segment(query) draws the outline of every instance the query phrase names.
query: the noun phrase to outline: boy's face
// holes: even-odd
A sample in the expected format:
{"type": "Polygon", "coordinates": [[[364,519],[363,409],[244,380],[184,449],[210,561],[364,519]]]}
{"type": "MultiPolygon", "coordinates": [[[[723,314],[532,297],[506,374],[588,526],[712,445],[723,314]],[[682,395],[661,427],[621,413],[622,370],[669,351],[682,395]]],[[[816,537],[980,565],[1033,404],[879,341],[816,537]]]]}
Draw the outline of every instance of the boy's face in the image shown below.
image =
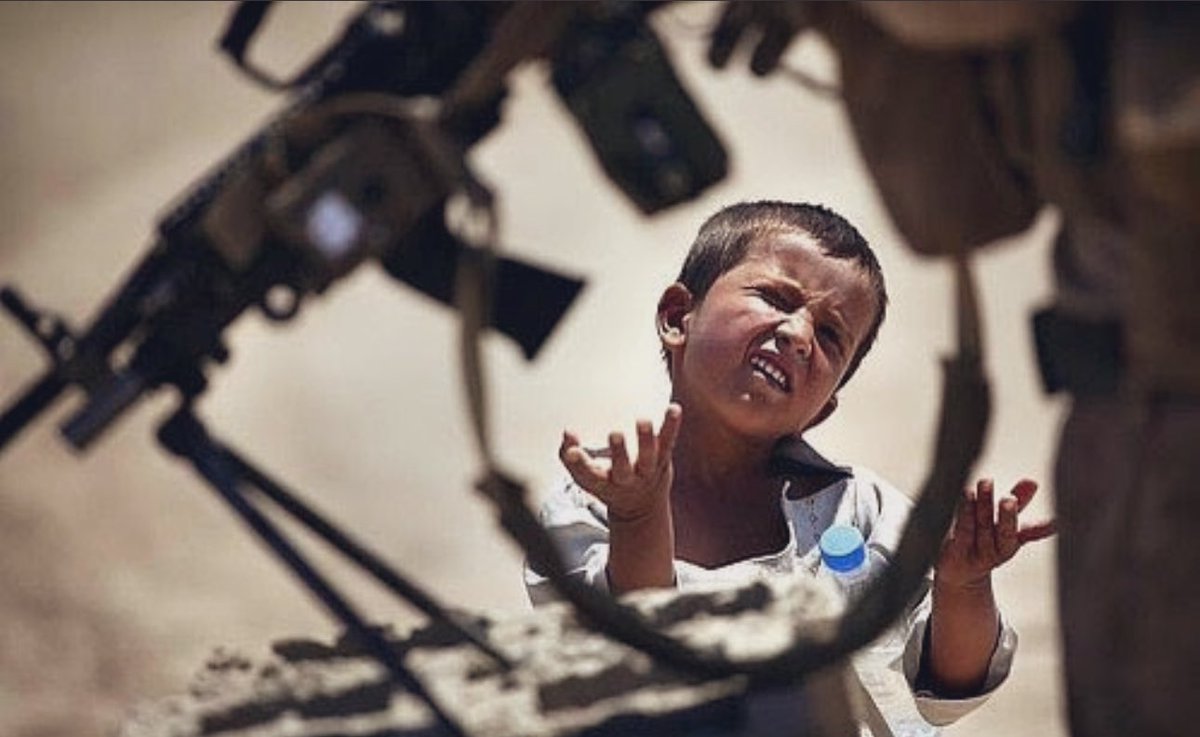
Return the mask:
{"type": "Polygon", "coordinates": [[[866,273],[853,261],[829,257],[806,233],[787,231],[762,237],[750,247],[744,260],[718,278],[700,304],[693,303],[685,288],[673,284],[660,304],[660,324],[669,328],[673,320],[678,330],[665,329],[661,338],[670,353],[674,387],[688,414],[713,413],[735,431],[770,441],[803,430],[824,419],[834,407],[833,395],[850,361],[873,322],[877,307],[866,273]]]}

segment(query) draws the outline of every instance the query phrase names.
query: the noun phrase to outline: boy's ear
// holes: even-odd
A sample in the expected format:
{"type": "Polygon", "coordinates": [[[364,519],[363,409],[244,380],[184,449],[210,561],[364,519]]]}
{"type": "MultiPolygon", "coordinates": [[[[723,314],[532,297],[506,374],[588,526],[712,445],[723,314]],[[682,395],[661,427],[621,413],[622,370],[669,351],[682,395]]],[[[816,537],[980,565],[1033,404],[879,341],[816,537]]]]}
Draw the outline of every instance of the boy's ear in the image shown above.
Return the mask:
{"type": "Polygon", "coordinates": [[[808,424],[804,429],[806,431],[818,425],[823,422],[834,413],[838,406],[838,398],[834,393],[814,418],[808,424]]]}
{"type": "Polygon", "coordinates": [[[665,349],[669,351],[683,345],[685,340],[686,318],[692,309],[694,300],[689,289],[678,281],[665,288],[658,303],[656,323],[660,341],[665,349]]]}

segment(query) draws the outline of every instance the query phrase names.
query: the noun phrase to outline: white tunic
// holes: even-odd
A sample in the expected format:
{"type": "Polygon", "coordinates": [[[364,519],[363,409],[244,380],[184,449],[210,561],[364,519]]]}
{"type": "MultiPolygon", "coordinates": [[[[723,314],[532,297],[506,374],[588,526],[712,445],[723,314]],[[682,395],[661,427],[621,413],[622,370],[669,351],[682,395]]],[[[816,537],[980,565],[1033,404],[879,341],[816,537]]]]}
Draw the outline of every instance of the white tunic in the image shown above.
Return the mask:
{"type": "MultiPolygon", "coordinates": [[[[675,560],[676,583],[681,589],[700,583],[726,582],[740,585],[759,577],[784,574],[816,573],[820,564],[819,537],[832,524],[847,524],[859,529],[867,543],[872,576],[888,565],[896,549],[912,505],[909,498],[866,468],[832,464],[803,441],[797,440],[781,448],[779,459],[781,470],[789,477],[802,476],[816,481],[817,490],[802,498],[790,492],[793,483],[784,488],[781,503],[789,532],[789,542],[778,552],[710,569],[681,560],[675,560]]],[[[605,505],[566,477],[553,489],[541,511],[541,520],[559,546],[572,575],[601,590],[607,590],[608,529],[605,505]]],[[[1017,635],[1004,620],[981,692],[971,697],[948,699],[922,687],[921,666],[931,606],[928,577],[924,591],[899,627],[904,644],[903,655],[893,666],[904,674],[921,716],[932,725],[949,724],[981,705],[1008,676],[1017,643],[1017,635]]],[[[536,605],[557,598],[548,580],[526,564],[525,581],[531,601],[536,605]]]]}

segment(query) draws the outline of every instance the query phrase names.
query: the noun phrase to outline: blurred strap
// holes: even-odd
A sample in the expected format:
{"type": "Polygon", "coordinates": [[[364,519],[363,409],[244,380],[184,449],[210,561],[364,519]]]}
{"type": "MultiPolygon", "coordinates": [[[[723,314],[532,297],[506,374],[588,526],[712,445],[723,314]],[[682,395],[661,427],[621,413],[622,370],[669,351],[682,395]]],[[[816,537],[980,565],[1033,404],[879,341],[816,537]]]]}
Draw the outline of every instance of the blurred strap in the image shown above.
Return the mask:
{"type": "Polygon", "coordinates": [[[954,268],[957,322],[957,338],[960,357],[972,360],[982,365],[984,340],[981,315],[977,297],[978,291],[970,264],[968,251],[964,248],[954,255],[954,268]]]}
{"type": "Polygon", "coordinates": [[[462,324],[460,334],[460,353],[462,361],[462,376],[467,395],[472,427],[476,442],[483,464],[489,475],[495,472],[496,464],[490,441],[490,432],[481,340],[484,328],[489,324],[489,316],[496,261],[493,250],[489,247],[481,249],[464,249],[460,252],[456,274],[455,299],[462,324]]]}

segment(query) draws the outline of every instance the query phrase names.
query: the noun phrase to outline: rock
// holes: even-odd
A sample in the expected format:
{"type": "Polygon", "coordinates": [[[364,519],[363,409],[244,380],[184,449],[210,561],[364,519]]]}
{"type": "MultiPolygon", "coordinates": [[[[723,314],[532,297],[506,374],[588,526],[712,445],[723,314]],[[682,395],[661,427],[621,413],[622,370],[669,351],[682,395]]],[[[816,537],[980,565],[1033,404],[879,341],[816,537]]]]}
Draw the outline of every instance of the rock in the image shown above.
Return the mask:
{"type": "MultiPolygon", "coordinates": [[[[586,737],[645,735],[681,735],[747,737],[786,735],[821,737],[858,734],[850,713],[843,666],[832,667],[793,685],[767,690],[750,686],[746,677],[706,678],[674,670],[582,626],[574,611],[564,604],[550,604],[524,616],[499,621],[479,620],[489,640],[516,664],[509,670],[435,622],[400,636],[385,628],[383,633],[404,663],[427,687],[468,734],[495,737],[586,737]]],[[[341,735],[412,737],[448,734],[419,699],[395,687],[383,668],[346,637],[332,644],[299,639],[276,642],[270,655],[259,657],[217,649],[184,695],[139,707],[120,729],[119,737],[329,737],[341,735]]],[[[798,632],[828,631],[837,617],[837,601],[816,582],[790,579],[696,592],[648,592],[627,598],[650,624],[696,647],[739,659],[768,656],[789,646],[798,632]]]]}

